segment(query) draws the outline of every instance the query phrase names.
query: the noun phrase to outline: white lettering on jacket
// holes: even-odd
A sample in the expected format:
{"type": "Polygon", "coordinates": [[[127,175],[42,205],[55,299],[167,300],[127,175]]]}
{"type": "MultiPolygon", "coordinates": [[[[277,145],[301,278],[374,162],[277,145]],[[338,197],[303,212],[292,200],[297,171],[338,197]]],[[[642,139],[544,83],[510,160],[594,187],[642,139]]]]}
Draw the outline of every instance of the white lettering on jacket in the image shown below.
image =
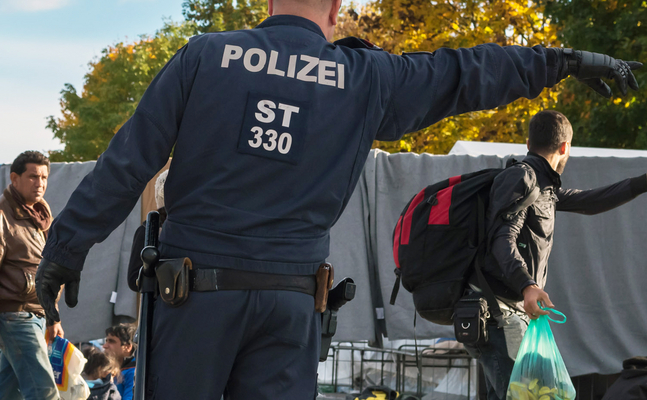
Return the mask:
{"type": "MultiPolygon", "coordinates": [[[[334,61],[324,60],[304,54],[283,56],[277,51],[271,50],[269,56],[265,50],[258,48],[243,49],[241,46],[226,44],[224,48],[221,64],[221,68],[228,68],[241,65],[248,71],[254,73],[262,72],[266,74],[295,79],[306,82],[311,82],[341,89],[345,89],[345,65],[334,61]]],[[[271,112],[270,108],[275,108],[267,105],[262,112],[271,112]]],[[[287,121],[291,112],[286,110],[287,121]]]]}

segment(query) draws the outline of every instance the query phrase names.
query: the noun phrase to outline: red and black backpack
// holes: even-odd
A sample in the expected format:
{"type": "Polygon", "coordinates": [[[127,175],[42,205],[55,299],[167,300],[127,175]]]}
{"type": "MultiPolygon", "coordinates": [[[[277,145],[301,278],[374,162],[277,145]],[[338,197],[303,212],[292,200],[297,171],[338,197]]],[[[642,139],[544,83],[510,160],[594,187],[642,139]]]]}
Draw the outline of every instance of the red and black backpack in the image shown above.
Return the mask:
{"type": "MultiPolygon", "coordinates": [[[[394,304],[401,280],[403,288],[412,293],[415,307],[419,315],[425,319],[438,324],[448,325],[452,324],[455,305],[463,295],[472,274],[476,273],[494,316],[501,314],[493,294],[479,268],[485,253],[485,215],[489,202],[490,190],[495,177],[505,169],[486,169],[480,171],[453,177],[426,187],[412,198],[402,211],[393,234],[393,253],[396,266],[395,273],[397,278],[393,290],[390,303],[394,304]]],[[[525,201],[520,203],[527,207],[537,198],[539,191],[536,187],[525,201]]]]}

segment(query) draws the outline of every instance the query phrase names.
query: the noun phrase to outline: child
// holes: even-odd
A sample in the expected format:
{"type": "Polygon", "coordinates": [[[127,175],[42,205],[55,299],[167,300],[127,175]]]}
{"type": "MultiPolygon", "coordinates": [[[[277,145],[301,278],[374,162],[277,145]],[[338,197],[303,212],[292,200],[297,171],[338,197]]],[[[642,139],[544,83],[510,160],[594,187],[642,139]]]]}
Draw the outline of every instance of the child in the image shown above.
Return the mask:
{"type": "Polygon", "coordinates": [[[113,377],[119,376],[120,370],[119,366],[114,358],[102,352],[97,348],[93,346],[83,351],[85,357],[87,361],[82,374],[88,385],[91,393],[87,400],[121,400],[121,397],[116,386],[112,381],[113,377]]]}

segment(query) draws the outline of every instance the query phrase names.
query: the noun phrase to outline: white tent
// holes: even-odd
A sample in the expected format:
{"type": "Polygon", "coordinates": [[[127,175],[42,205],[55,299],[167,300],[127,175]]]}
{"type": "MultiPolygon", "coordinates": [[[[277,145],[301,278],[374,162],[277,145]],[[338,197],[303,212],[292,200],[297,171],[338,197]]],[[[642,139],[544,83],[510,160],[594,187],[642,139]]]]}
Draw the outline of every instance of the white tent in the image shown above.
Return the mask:
{"type": "MultiPolygon", "coordinates": [[[[467,141],[457,141],[449,153],[451,155],[469,155],[473,156],[484,155],[494,155],[502,157],[510,155],[524,155],[528,152],[526,144],[467,141]]],[[[647,157],[647,150],[610,149],[604,148],[580,147],[572,146],[571,151],[571,157],[617,157],[626,158],[647,157]]]]}
{"type": "MultiPolygon", "coordinates": [[[[647,345],[647,290],[647,276],[645,272],[647,225],[647,196],[642,196],[620,208],[595,216],[561,214],[556,224],[555,243],[550,260],[547,290],[557,307],[569,317],[566,324],[552,328],[569,371],[573,376],[595,373],[607,374],[621,371],[623,359],[643,353],[647,345]]],[[[376,341],[382,333],[390,340],[452,337],[453,327],[436,325],[418,318],[415,333],[413,329],[414,308],[411,295],[402,289],[394,305],[388,302],[395,279],[392,249],[392,233],[402,208],[421,188],[449,177],[486,168],[502,168],[509,153],[520,155],[526,154],[525,145],[472,142],[460,142],[456,145],[481,147],[478,153],[466,150],[459,154],[439,155],[405,153],[389,154],[379,150],[371,150],[358,185],[343,214],[331,231],[331,253],[328,260],[335,265],[335,277],[351,276],[357,284],[356,298],[340,311],[336,341],[376,341]],[[497,150],[499,145],[512,146],[512,150],[497,150]]],[[[75,342],[101,337],[115,316],[135,317],[137,308],[136,294],[127,289],[126,272],[134,231],[141,223],[141,209],[136,207],[123,224],[104,241],[90,251],[82,276],[79,306],[70,311],[61,301],[61,313],[67,337],[75,342]]],[[[578,153],[574,147],[571,159],[562,178],[565,187],[585,189],[607,185],[626,178],[647,173],[647,151],[594,149],[595,153],[578,153]]],[[[53,163],[46,198],[56,216],[80,181],[94,166],[94,162],[82,163],[53,163]]],[[[0,188],[4,189],[9,183],[9,165],[1,165],[0,170],[0,188]]]]}

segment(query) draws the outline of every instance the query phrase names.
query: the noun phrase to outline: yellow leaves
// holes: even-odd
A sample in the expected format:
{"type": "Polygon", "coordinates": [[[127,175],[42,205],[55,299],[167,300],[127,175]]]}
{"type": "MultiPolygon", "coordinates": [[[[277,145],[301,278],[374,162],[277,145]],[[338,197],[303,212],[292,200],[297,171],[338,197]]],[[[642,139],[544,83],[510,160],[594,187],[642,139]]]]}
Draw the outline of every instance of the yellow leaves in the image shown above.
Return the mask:
{"type": "MultiPolygon", "coordinates": [[[[624,105],[625,108],[629,108],[632,104],[637,102],[637,99],[634,95],[631,99],[626,101],[624,105]]],[[[621,101],[622,103],[622,100],[621,101]]]]}
{"type": "MultiPolygon", "coordinates": [[[[484,43],[493,42],[503,45],[518,44],[529,46],[540,44],[547,46],[559,46],[556,27],[544,16],[544,3],[537,0],[475,0],[468,2],[457,0],[377,0],[358,7],[346,8],[340,16],[337,27],[338,37],[351,36],[363,37],[392,53],[398,54],[404,51],[434,51],[441,47],[469,47],[484,43]]],[[[396,142],[376,142],[376,146],[394,152],[406,151],[440,153],[447,153],[457,140],[501,141],[524,143],[529,119],[540,110],[556,107],[562,84],[555,89],[545,90],[537,99],[531,100],[522,99],[493,111],[476,112],[446,119],[426,129],[411,134],[396,142]]],[[[573,93],[566,97],[566,102],[574,101],[573,93]]]]}
{"type": "Polygon", "coordinates": [[[400,140],[399,142],[399,146],[401,151],[411,152],[412,148],[411,144],[406,142],[405,140],[400,140]]]}
{"type": "Polygon", "coordinates": [[[618,97],[614,99],[613,102],[613,103],[617,105],[621,103],[622,102],[622,98],[618,97]]]}

